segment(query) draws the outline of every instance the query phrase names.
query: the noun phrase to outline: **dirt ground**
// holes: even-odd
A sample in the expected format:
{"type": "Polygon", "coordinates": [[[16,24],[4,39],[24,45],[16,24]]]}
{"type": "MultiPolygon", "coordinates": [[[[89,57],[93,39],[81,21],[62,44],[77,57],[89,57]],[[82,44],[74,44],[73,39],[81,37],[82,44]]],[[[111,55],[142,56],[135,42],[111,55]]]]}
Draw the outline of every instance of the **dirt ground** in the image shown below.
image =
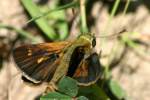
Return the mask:
{"type": "MultiPolygon", "coordinates": [[[[112,50],[111,48],[117,48],[117,54],[113,55],[113,59],[117,59],[121,54],[121,60],[116,66],[112,68],[112,75],[114,79],[118,81],[125,90],[130,100],[150,100],[150,82],[149,78],[150,74],[150,15],[149,10],[144,4],[140,4],[135,10],[124,15],[118,14],[112,19],[110,27],[106,29],[108,33],[114,33],[119,32],[122,28],[126,28],[130,32],[136,32],[141,34],[135,35],[131,35],[131,38],[137,40],[142,41],[143,44],[137,49],[122,46],[118,41],[112,40],[107,40],[107,43],[101,44],[102,38],[97,38],[97,42],[96,51],[102,51],[102,57],[101,62],[104,64],[108,63],[108,58],[103,56],[111,54],[112,50]],[[142,50],[145,52],[138,52],[142,50]]],[[[0,100],[12,100],[16,97],[18,98],[14,100],[27,100],[25,98],[28,94],[28,100],[32,99],[36,96],[43,92],[44,88],[45,88],[45,84],[40,85],[42,86],[36,87],[28,86],[20,80],[21,74],[16,68],[16,66],[12,58],[11,53],[8,57],[6,53],[11,52],[11,42],[16,40],[17,33],[4,29],[0,29],[0,56],[4,57],[2,68],[0,72],[0,100]]],[[[19,1],[20,0],[0,0],[0,23],[11,25],[17,28],[21,28],[25,26],[26,21],[28,20],[25,13],[23,8],[19,1]]],[[[95,24],[90,30],[94,33],[102,33],[105,29],[107,23],[109,19],[108,18],[109,14],[108,10],[108,6],[104,6],[101,2],[95,2],[94,6],[92,9],[92,16],[96,19],[95,24]]]]}

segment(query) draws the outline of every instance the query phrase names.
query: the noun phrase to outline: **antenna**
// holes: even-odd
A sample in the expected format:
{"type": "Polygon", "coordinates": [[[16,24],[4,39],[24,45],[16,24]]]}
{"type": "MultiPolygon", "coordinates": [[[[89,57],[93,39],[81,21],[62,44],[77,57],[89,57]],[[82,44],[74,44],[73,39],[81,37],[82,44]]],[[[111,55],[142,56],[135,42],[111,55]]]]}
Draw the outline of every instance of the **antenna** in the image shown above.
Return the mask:
{"type": "Polygon", "coordinates": [[[122,30],[117,33],[116,33],[109,35],[103,35],[101,36],[95,35],[96,38],[106,38],[106,37],[110,38],[117,37],[121,35],[126,32],[128,31],[125,29],[122,30]]]}

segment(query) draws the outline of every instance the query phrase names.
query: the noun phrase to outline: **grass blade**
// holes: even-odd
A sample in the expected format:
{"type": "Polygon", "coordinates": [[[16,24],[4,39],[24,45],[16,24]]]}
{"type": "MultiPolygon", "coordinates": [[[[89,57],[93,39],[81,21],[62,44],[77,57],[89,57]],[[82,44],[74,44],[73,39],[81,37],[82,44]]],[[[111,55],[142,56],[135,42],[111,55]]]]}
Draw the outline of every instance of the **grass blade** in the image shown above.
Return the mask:
{"type": "MultiPolygon", "coordinates": [[[[56,40],[58,36],[56,35],[54,29],[49,26],[46,19],[43,17],[37,20],[35,20],[35,22],[37,25],[49,39],[54,40],[56,40]]],[[[36,5],[36,4],[33,3],[32,0],[21,0],[22,3],[25,8],[31,16],[33,18],[37,16],[41,13],[39,9],[36,5]]]]}

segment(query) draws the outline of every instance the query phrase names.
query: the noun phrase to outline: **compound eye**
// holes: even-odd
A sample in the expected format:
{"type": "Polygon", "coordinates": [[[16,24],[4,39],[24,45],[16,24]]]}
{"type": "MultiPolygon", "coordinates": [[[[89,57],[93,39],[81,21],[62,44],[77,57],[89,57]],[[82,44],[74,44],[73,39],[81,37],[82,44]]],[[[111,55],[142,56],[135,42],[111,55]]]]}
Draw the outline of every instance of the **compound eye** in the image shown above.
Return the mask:
{"type": "Polygon", "coordinates": [[[92,43],[92,47],[95,47],[96,45],[96,38],[93,38],[92,43]]]}

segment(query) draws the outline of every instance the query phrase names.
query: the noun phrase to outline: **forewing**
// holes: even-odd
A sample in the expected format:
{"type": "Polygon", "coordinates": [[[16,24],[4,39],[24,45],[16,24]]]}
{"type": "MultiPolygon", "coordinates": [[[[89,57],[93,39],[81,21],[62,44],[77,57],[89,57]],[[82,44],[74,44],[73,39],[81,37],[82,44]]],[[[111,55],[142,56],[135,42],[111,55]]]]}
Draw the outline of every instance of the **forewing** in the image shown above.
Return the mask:
{"type": "Polygon", "coordinates": [[[63,49],[69,45],[69,43],[67,42],[58,42],[56,43],[44,43],[32,45],[27,45],[21,46],[13,50],[13,55],[14,59],[17,64],[19,69],[23,72],[25,76],[27,76],[28,79],[32,79],[35,83],[46,81],[50,81],[53,76],[54,73],[58,65],[62,55],[61,53],[63,49]]]}

